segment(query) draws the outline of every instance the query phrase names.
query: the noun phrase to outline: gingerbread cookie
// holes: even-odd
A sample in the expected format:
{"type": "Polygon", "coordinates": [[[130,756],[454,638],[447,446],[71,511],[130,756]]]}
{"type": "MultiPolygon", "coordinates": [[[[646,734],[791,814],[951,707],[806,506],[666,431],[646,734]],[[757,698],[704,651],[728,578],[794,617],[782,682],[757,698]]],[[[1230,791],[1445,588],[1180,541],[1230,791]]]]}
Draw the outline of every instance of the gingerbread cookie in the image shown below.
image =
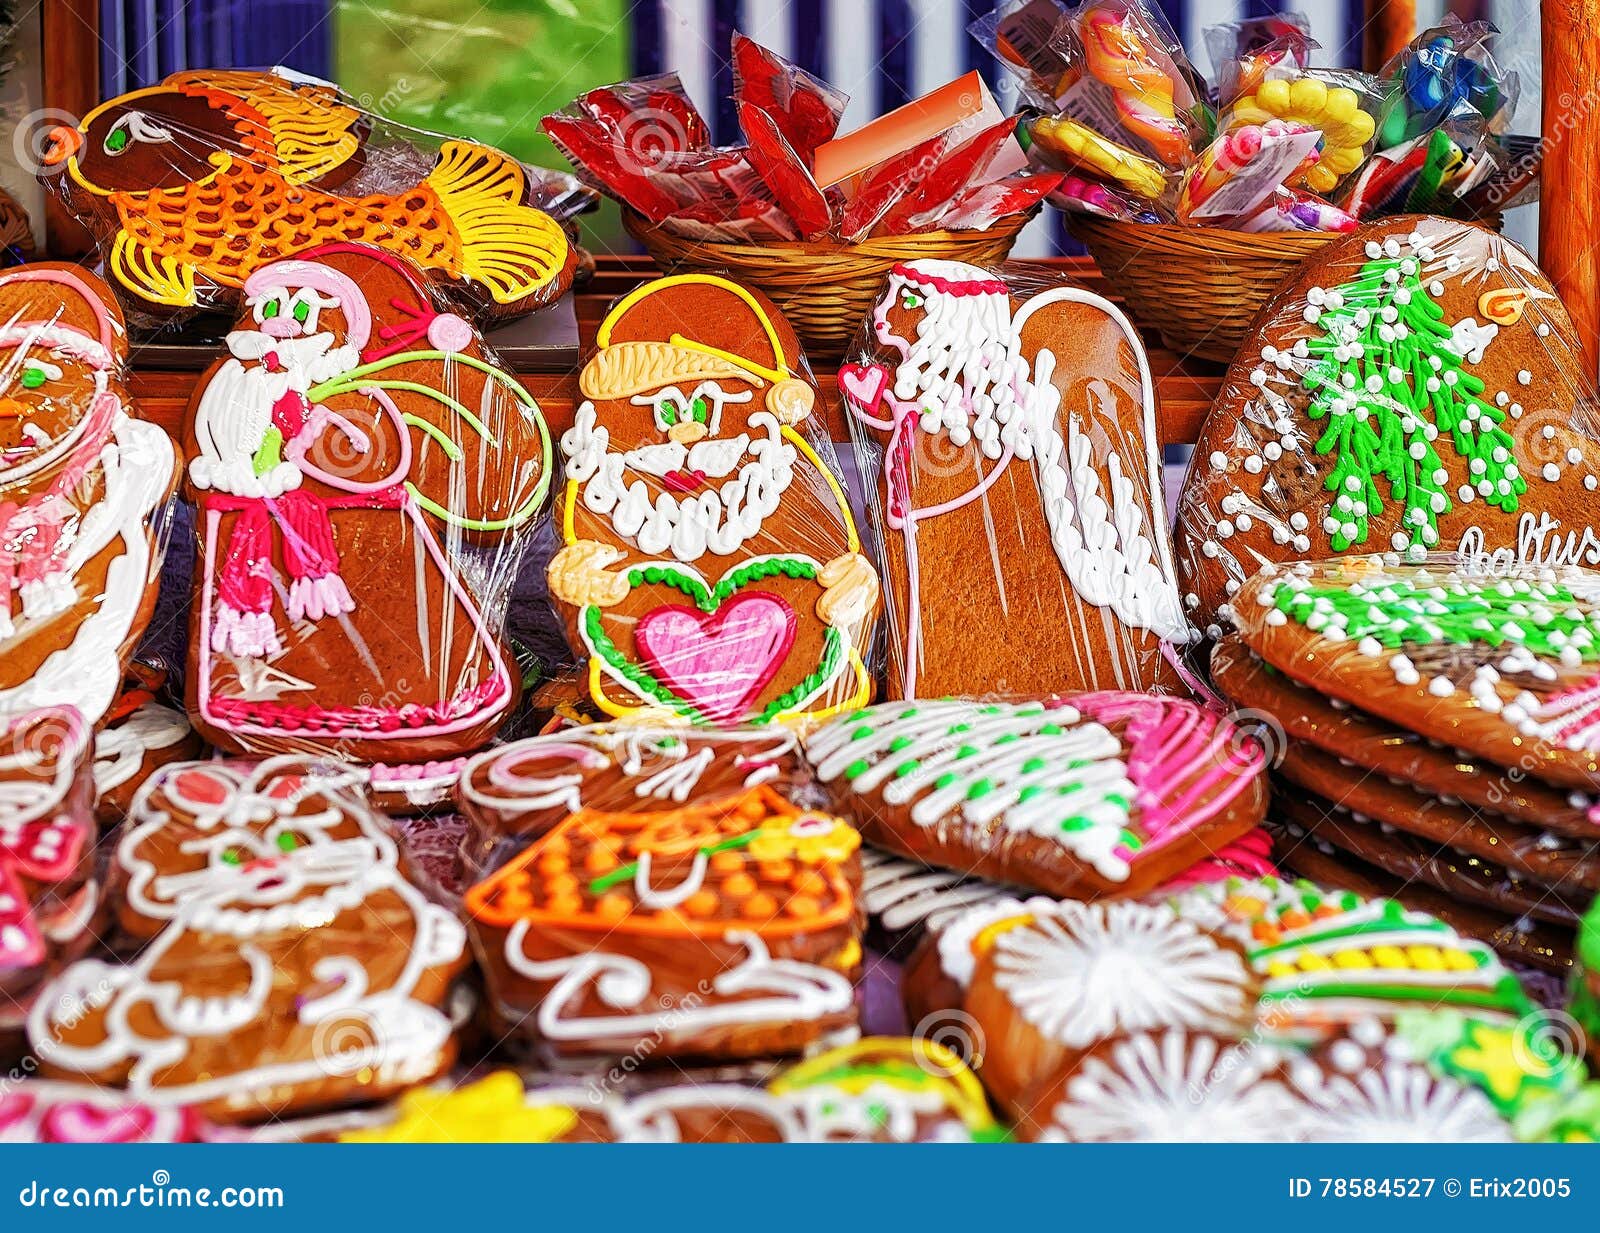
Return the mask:
{"type": "Polygon", "coordinates": [[[1389,1026],[1373,1018],[1354,1022],[1341,1037],[1325,1042],[1308,1055],[1290,1057],[1286,1077],[1298,1104],[1293,1119],[1302,1139],[1319,1142],[1403,1143],[1511,1142],[1511,1127],[1479,1089],[1448,1075],[1434,1073],[1414,1052],[1406,1040],[1391,1033],[1389,1026]]]}
{"type": "Polygon", "coordinates": [[[638,813],[667,812],[768,784],[788,799],[801,800],[808,791],[795,735],[781,729],[706,731],[682,726],[618,725],[569,728],[493,748],[467,761],[459,778],[457,798],[469,825],[461,847],[462,866],[474,880],[484,875],[497,850],[542,835],[570,816],[585,810],[638,813]]]}
{"type": "Polygon", "coordinates": [[[1448,797],[1574,838],[1600,838],[1600,824],[1590,819],[1596,803],[1587,793],[1559,789],[1474,759],[1470,755],[1430,741],[1300,685],[1264,663],[1246,648],[1237,634],[1229,634],[1212,647],[1210,666],[1212,679],[1218,689],[1239,706],[1269,716],[1291,738],[1390,779],[1408,783],[1433,796],[1448,797]]]}
{"type": "MultiPolygon", "coordinates": [[[[1319,883],[1347,888],[1347,892],[1371,900],[1403,901],[1409,910],[1435,919],[1463,937],[1476,939],[1501,957],[1547,972],[1565,974],[1571,967],[1572,939],[1569,931],[1524,917],[1513,919],[1416,880],[1405,881],[1338,849],[1297,823],[1284,822],[1284,865],[1319,883]]],[[[1507,1013],[1518,1014],[1516,1003],[1527,996],[1519,990],[1507,1013]]]]}
{"type": "MultiPolygon", "coordinates": [[[[1580,910],[1570,900],[1586,903],[1590,894],[1580,888],[1558,888],[1527,878],[1501,864],[1411,834],[1363,814],[1356,813],[1318,798],[1304,796],[1274,807],[1304,832],[1405,882],[1417,881],[1466,902],[1513,916],[1546,922],[1570,931],[1576,927],[1580,910]]],[[[1292,861],[1292,846],[1282,845],[1292,861]]]]}
{"type": "Polygon", "coordinates": [[[1009,1136],[994,1118],[981,1085],[961,1057],[934,1041],[908,1038],[872,1037],[825,1052],[787,1069],[768,1085],[768,1090],[792,1107],[806,1142],[875,1142],[898,1143],[935,1142],[1000,1142],[1009,1136]]]}
{"type": "Polygon", "coordinates": [[[860,452],[879,470],[873,510],[884,551],[890,633],[889,693],[901,698],[1106,688],[1182,688],[1170,651],[1193,637],[1179,600],[1160,479],[1161,453],[1150,373],[1140,337],[1117,307],[1079,288],[1058,286],[1024,299],[991,272],[952,261],[919,260],[896,265],[867,325],[867,355],[841,367],[838,378],[860,452]]]}
{"type": "Polygon", "coordinates": [[[1200,624],[1226,625],[1237,589],[1265,562],[1327,558],[1350,551],[1487,555],[1501,564],[1600,564],[1600,543],[1590,525],[1600,521],[1600,418],[1581,365],[1574,327],[1547,279],[1515,243],[1474,224],[1421,216],[1383,219],[1325,247],[1282,287],[1243,346],[1201,430],[1177,514],[1178,559],[1188,612],[1200,624]]]}
{"type": "MultiPolygon", "coordinates": [[[[1512,1022],[1534,1008],[1518,982],[1485,944],[1463,937],[1443,921],[1365,888],[1324,890],[1310,882],[1267,878],[1224,882],[1195,888],[1169,901],[1179,916],[1247,946],[1251,963],[1263,980],[1257,1030],[1269,1038],[1302,1044],[1330,1038],[1351,1024],[1370,1017],[1390,1022],[1403,1009],[1439,1004],[1466,1008],[1479,1015],[1512,1022]]],[[[1321,879],[1327,886],[1343,886],[1336,873],[1321,879]]]]}
{"type": "Polygon", "coordinates": [[[1262,659],[1300,682],[1419,734],[1554,784],[1587,790],[1600,782],[1600,573],[1569,567],[1484,572],[1448,561],[1401,564],[1384,557],[1265,568],[1238,593],[1237,616],[1244,642],[1262,659]]]}
{"type": "Polygon", "coordinates": [[[463,929],[451,913],[428,900],[410,879],[386,823],[365,804],[354,773],[289,757],[247,766],[221,762],[177,764],[164,768],[141,789],[115,856],[122,930],[145,947],[123,965],[85,959],[67,970],[34,1005],[28,1034],[47,1075],[124,1089],[138,1102],[194,1105],[220,1122],[256,1121],[296,1111],[382,1098],[441,1073],[455,1058],[452,1022],[444,1010],[454,978],[465,964],[463,929]]]}
{"type": "Polygon", "coordinates": [[[136,792],[153,772],[171,762],[193,760],[201,754],[204,745],[192,728],[185,713],[154,701],[146,701],[108,724],[95,738],[94,780],[97,797],[96,813],[101,826],[109,826],[126,817],[136,792]]]}
{"type": "Polygon", "coordinates": [[[19,1041],[23,1019],[41,987],[58,968],[84,952],[93,941],[93,923],[100,901],[93,868],[94,795],[90,769],[91,732],[83,717],[71,707],[58,707],[19,713],[0,722],[0,1058],[10,1054],[19,1041]]]}
{"type": "Polygon", "coordinates": [[[440,309],[414,265],[370,245],[332,244],[259,269],[245,281],[246,309],[227,343],[229,354],[202,377],[187,419],[188,485],[198,506],[199,548],[187,678],[187,707],[205,738],[222,749],[249,752],[336,751],[340,757],[388,765],[446,759],[482,747],[517,702],[520,674],[501,639],[506,595],[524,534],[543,509],[552,467],[547,429],[536,403],[496,362],[468,321],[440,309]]]}
{"type": "Polygon", "coordinates": [[[582,369],[575,426],[560,439],[568,478],[560,509],[563,546],[549,566],[549,586],[576,652],[584,661],[593,704],[614,717],[654,710],[719,725],[824,716],[868,701],[872,686],[864,661],[878,612],[878,575],[862,548],[838,479],[814,443],[799,431],[817,400],[793,329],[764,296],[718,276],[697,274],[663,278],[632,291],[615,305],[598,328],[596,351],[582,369]]]}
{"type": "Polygon", "coordinates": [[[130,1101],[124,1093],[104,1090],[90,1085],[31,1080],[0,1091],[0,1144],[48,1143],[55,1144],[190,1143],[231,1140],[230,1133],[214,1125],[195,1110],[179,1106],[158,1106],[130,1101]]]}
{"type": "Polygon", "coordinates": [[[163,430],[133,418],[124,382],[127,340],[122,318],[102,280],[74,266],[43,263],[0,273],[0,375],[0,653],[0,717],[55,704],[75,706],[92,726],[100,724],[121,689],[124,668],[153,611],[164,542],[164,512],[177,480],[176,451],[163,430]]]}
{"type": "Polygon", "coordinates": [[[1035,1100],[1033,1115],[1023,1123],[1023,1138],[1035,1142],[1292,1142],[1299,1109],[1285,1081],[1285,1058],[1277,1049],[1254,1042],[1242,1044],[1234,1037],[1172,1028],[1133,1034],[1108,1041],[1042,1086],[1035,1100]]]}
{"type": "Polygon", "coordinates": [[[232,313],[250,294],[245,284],[263,266],[333,241],[377,244],[420,264],[433,282],[486,321],[518,314],[552,301],[570,286],[578,254],[560,224],[533,204],[541,188],[516,161],[498,150],[467,141],[447,140],[431,154],[410,141],[424,135],[394,128],[375,133],[372,118],[330,86],[266,72],[193,70],[100,104],[75,125],[52,129],[42,179],[96,235],[119,296],[128,307],[165,320],[189,311],[232,313]]]}
{"type": "Polygon", "coordinates": [[[869,840],[912,858],[1062,896],[1141,895],[1258,824],[1265,810],[1264,752],[1220,717],[1184,700],[1102,692],[1048,702],[990,703],[957,700],[884,704],[839,717],[809,736],[806,753],[839,809],[858,818],[869,840]]]}
{"type": "Polygon", "coordinates": [[[1337,759],[1305,747],[1290,746],[1278,771],[1288,783],[1312,794],[1307,803],[1329,802],[1408,834],[1504,865],[1507,870],[1578,897],[1600,889],[1600,856],[1593,841],[1587,843],[1512,823],[1501,817],[1450,801],[1426,796],[1405,785],[1344,765],[1337,759]]]}
{"type": "Polygon", "coordinates": [[[626,1054],[646,1033],[656,1041],[652,1056],[734,1058],[793,1052],[854,1024],[853,981],[861,959],[856,831],[840,819],[799,809],[767,784],[708,801],[644,813],[587,808],[569,816],[468,891],[463,902],[493,1007],[510,1031],[529,1035],[557,1055],[626,1054]]]}
{"type": "Polygon", "coordinates": [[[1560,1013],[1530,1016],[1512,1025],[1488,1023],[1457,1011],[1410,1011],[1397,1020],[1393,1041],[1434,1071],[1480,1090],[1501,1115],[1514,1119],[1533,1106],[1575,1096],[1589,1079],[1582,1057],[1570,1052],[1571,1038],[1560,1013]]]}
{"type": "Polygon", "coordinates": [[[1036,1121],[1038,1088],[1060,1072],[1073,1070],[1098,1047],[1141,1032],[1177,1028],[1241,1037],[1253,1023],[1261,985],[1241,945],[1180,918],[1166,906],[1128,902],[1047,904],[1034,900],[1022,912],[991,923],[971,938],[974,966],[963,1004],[982,1053],[980,1072],[985,1088],[1023,1126],[1036,1121]]]}
{"type": "Polygon", "coordinates": [[[1004,899],[1009,901],[1026,896],[1020,889],[928,865],[864,846],[861,851],[862,878],[861,899],[877,947],[889,957],[904,957],[925,935],[939,933],[947,925],[970,909],[1004,899]]]}

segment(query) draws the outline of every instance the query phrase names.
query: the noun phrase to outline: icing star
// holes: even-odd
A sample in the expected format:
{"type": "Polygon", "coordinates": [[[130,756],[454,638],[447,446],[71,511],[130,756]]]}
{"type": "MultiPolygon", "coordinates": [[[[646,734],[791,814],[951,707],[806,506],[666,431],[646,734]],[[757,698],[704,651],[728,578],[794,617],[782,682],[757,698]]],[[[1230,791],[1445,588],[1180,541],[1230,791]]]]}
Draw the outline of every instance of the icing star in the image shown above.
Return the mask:
{"type": "Polygon", "coordinates": [[[547,1143],[559,1139],[577,1125],[577,1115],[567,1106],[531,1104],[519,1076],[505,1070],[463,1087],[449,1090],[415,1089],[403,1095],[398,1102],[398,1117],[388,1125],[342,1134],[341,1141],[375,1143],[430,1143],[455,1142],[504,1143],[547,1143]]]}

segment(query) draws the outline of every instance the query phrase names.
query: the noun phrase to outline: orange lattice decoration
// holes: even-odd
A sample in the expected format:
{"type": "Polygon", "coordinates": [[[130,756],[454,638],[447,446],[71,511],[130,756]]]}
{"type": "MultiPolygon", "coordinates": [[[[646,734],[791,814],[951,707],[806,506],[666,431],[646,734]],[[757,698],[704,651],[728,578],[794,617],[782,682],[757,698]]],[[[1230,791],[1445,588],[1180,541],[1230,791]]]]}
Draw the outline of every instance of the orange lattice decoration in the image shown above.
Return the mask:
{"type": "Polygon", "coordinates": [[[504,930],[519,922],[531,927],[722,938],[731,927],[752,931],[769,940],[836,927],[851,919],[854,895],[842,868],[859,847],[859,835],[840,819],[801,810],[764,785],[733,796],[664,813],[615,813],[587,810],[572,816],[510,863],[466,893],[467,913],[484,924],[504,930]]]}
{"type": "Polygon", "coordinates": [[[529,185],[522,167],[502,152],[467,141],[446,141],[422,182],[388,192],[346,196],[337,190],[360,171],[368,118],[327,87],[301,84],[264,73],[208,71],[175,74],[156,87],[124,94],[91,111],[76,129],[55,129],[44,162],[65,165],[66,175],[54,177],[88,215],[111,215],[108,266],[118,284],[149,306],[170,310],[196,306],[226,309],[251,272],[273,261],[330,241],[367,242],[408,257],[445,281],[475,286],[499,316],[554,299],[569,283],[576,257],[561,226],[529,203],[529,185]]]}

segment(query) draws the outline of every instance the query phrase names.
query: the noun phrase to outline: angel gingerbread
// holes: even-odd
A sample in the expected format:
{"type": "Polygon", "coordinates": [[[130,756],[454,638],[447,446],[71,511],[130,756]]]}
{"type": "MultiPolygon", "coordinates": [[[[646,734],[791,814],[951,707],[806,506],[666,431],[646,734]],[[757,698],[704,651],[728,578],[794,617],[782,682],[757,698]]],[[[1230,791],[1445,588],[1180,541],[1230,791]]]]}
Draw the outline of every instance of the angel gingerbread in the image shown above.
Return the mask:
{"type": "Polygon", "coordinates": [[[321,751],[381,765],[450,758],[485,744],[517,700],[520,682],[499,635],[521,530],[541,511],[549,485],[549,435],[536,402],[496,364],[470,323],[435,304],[419,271],[399,257],[367,246],[336,242],[261,269],[244,282],[247,308],[227,340],[228,355],[203,377],[187,419],[188,484],[199,510],[198,578],[189,649],[188,710],[211,743],[233,751],[321,751]]]}
{"type": "Polygon", "coordinates": [[[573,428],[560,439],[568,478],[560,508],[564,545],[549,568],[550,590],[564,617],[575,652],[587,660],[588,691],[596,706],[613,717],[651,711],[717,724],[813,719],[867,702],[871,684],[862,657],[878,612],[877,571],[864,555],[838,479],[798,429],[817,400],[792,327],[763,296],[717,275],[697,274],[661,278],[624,296],[605,318],[579,382],[583,397],[573,428]]]}

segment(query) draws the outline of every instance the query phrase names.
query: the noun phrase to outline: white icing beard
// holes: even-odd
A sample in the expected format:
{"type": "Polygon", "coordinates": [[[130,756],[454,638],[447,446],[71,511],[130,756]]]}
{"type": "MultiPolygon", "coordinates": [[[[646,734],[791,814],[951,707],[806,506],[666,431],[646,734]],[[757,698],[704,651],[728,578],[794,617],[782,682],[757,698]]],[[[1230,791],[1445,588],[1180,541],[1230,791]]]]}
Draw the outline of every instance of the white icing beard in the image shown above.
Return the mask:
{"type": "Polygon", "coordinates": [[[708,552],[728,556],[758,534],[792,482],[796,450],[782,439],[778,420],[767,411],[751,415],[748,426],[767,435],[701,441],[688,450],[669,441],[622,453],[609,450],[609,430],[598,423],[592,402],[579,406],[574,425],[561,439],[569,479],[583,483],[583,503],[590,512],[606,517],[615,533],[652,557],[670,551],[679,561],[692,562],[708,552]],[[676,470],[702,470],[711,480],[733,475],[717,487],[682,495],[652,489],[643,479],[625,480],[627,470],[656,478],[676,470]]]}
{"type": "Polygon", "coordinates": [[[271,426],[272,406],[288,391],[304,394],[314,385],[359,366],[359,350],[350,346],[334,347],[334,334],[327,332],[296,339],[274,339],[256,330],[235,330],[226,337],[232,357],[219,368],[204,389],[193,427],[200,454],[189,463],[189,477],[197,488],[254,498],[275,497],[300,485],[301,471],[285,458],[264,474],[256,475],[253,461],[271,426]],[[274,352],[283,371],[270,371],[258,360],[274,352]]]}

